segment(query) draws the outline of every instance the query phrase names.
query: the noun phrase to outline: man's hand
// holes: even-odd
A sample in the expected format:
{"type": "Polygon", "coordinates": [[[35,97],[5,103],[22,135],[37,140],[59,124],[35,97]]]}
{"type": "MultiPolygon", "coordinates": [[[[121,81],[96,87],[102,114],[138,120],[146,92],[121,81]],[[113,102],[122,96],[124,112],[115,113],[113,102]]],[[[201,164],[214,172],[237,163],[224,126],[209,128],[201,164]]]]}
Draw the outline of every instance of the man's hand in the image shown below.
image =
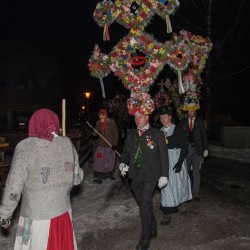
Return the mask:
{"type": "Polygon", "coordinates": [[[160,177],[158,183],[158,187],[161,188],[162,188],[167,185],[168,181],[168,178],[166,177],[160,177]]]}
{"type": "Polygon", "coordinates": [[[124,163],[120,163],[119,165],[119,169],[121,173],[122,176],[124,177],[128,171],[129,170],[129,166],[124,163]]]}
{"type": "Polygon", "coordinates": [[[208,150],[204,150],[203,157],[207,157],[209,153],[208,150]]]}

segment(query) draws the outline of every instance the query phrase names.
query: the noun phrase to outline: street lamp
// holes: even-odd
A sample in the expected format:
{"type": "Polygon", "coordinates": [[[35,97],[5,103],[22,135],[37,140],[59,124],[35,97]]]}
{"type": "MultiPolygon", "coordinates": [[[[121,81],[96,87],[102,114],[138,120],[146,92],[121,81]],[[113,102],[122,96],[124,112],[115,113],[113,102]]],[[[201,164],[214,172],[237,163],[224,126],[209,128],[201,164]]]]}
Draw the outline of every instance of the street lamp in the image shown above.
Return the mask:
{"type": "Polygon", "coordinates": [[[87,108],[87,119],[89,122],[89,105],[88,100],[90,97],[91,93],[90,92],[86,92],[84,93],[87,101],[87,106],[86,104],[87,108]]]}

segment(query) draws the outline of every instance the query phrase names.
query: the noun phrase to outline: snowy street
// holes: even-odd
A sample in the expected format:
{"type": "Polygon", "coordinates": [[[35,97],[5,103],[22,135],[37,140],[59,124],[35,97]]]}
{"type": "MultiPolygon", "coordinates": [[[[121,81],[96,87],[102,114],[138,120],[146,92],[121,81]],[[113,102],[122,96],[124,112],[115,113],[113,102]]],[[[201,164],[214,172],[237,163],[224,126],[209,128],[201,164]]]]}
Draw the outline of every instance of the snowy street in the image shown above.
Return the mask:
{"type": "MultiPolygon", "coordinates": [[[[183,213],[179,212],[173,215],[171,224],[163,227],[160,223],[162,214],[159,208],[160,204],[160,193],[157,189],[154,196],[155,215],[158,225],[158,238],[151,241],[150,250],[181,249],[204,249],[208,250],[239,249],[250,249],[250,163],[221,158],[210,156],[204,163],[202,167],[202,175],[201,198],[200,202],[190,202],[187,213],[183,213]]],[[[84,167],[85,173],[84,181],[81,186],[75,189],[72,195],[72,203],[74,227],[79,250],[88,250],[129,250],[135,249],[139,239],[140,231],[140,224],[137,205],[130,190],[129,179],[122,180],[119,176],[118,170],[116,171],[117,181],[105,180],[102,185],[96,184],[92,184],[93,178],[91,169],[87,163],[84,167]]],[[[9,233],[2,230],[0,237],[1,245],[1,249],[8,250],[13,249],[18,210],[9,233]]]]}

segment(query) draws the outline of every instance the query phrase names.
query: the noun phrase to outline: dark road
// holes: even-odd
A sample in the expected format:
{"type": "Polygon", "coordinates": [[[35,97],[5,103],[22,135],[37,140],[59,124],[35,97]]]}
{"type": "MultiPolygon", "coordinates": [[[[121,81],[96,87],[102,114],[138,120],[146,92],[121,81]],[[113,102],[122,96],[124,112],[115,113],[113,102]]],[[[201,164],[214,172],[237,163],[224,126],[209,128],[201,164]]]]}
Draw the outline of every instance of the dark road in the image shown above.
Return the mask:
{"type": "MultiPolygon", "coordinates": [[[[233,250],[250,249],[250,163],[244,163],[212,157],[209,157],[202,166],[202,183],[201,187],[200,202],[190,202],[187,213],[178,212],[172,216],[172,222],[165,227],[160,224],[162,214],[160,210],[160,193],[157,189],[154,196],[155,214],[158,226],[158,238],[151,241],[150,250],[191,250],[195,249],[206,250],[233,250]]],[[[113,182],[109,180],[105,181],[102,185],[92,184],[93,180],[91,168],[87,164],[84,166],[85,174],[85,178],[82,184],[72,196],[73,221],[76,237],[78,244],[78,249],[83,250],[134,250],[139,240],[140,230],[140,224],[138,207],[131,192],[128,179],[122,181],[117,170],[117,180],[113,182]]],[[[17,220],[17,212],[10,230],[7,234],[0,234],[1,249],[8,250],[13,249],[17,220]]]]}
{"type": "MultiPolygon", "coordinates": [[[[160,194],[157,190],[154,198],[155,206],[155,213],[158,224],[158,239],[152,240],[150,249],[154,250],[169,249],[216,249],[220,250],[225,249],[250,249],[250,164],[246,164],[218,158],[211,157],[203,164],[202,171],[202,182],[201,201],[198,203],[190,202],[188,212],[184,214],[180,213],[174,214],[171,224],[167,226],[160,225],[160,222],[162,214],[159,208],[160,194]]],[[[125,250],[134,249],[139,238],[140,230],[138,215],[137,217],[127,217],[127,223],[124,224],[124,219],[113,228],[107,228],[103,230],[98,230],[98,222],[94,233],[87,233],[79,245],[79,249],[123,249],[125,250]]],[[[128,182],[127,180],[124,185],[118,183],[114,184],[109,193],[109,204],[106,208],[117,205],[126,199],[132,199],[128,182]]]]}

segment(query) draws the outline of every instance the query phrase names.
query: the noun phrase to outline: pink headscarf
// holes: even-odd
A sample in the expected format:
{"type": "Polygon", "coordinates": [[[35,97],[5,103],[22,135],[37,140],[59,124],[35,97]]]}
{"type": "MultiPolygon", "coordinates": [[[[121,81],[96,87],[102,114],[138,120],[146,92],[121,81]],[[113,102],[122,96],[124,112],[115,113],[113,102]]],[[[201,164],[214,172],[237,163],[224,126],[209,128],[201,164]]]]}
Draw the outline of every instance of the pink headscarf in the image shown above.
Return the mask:
{"type": "Polygon", "coordinates": [[[47,140],[51,142],[53,140],[54,136],[54,135],[50,133],[54,132],[58,135],[60,127],[58,116],[52,111],[48,109],[40,109],[33,114],[29,122],[29,134],[28,132],[29,137],[35,137],[47,140]]]}
{"type": "Polygon", "coordinates": [[[101,113],[102,114],[106,116],[106,120],[105,118],[104,122],[102,122],[99,120],[99,123],[100,121],[102,125],[103,131],[106,131],[107,130],[107,126],[106,121],[108,117],[108,113],[107,110],[103,109],[100,109],[98,113],[99,117],[101,113]]]}

